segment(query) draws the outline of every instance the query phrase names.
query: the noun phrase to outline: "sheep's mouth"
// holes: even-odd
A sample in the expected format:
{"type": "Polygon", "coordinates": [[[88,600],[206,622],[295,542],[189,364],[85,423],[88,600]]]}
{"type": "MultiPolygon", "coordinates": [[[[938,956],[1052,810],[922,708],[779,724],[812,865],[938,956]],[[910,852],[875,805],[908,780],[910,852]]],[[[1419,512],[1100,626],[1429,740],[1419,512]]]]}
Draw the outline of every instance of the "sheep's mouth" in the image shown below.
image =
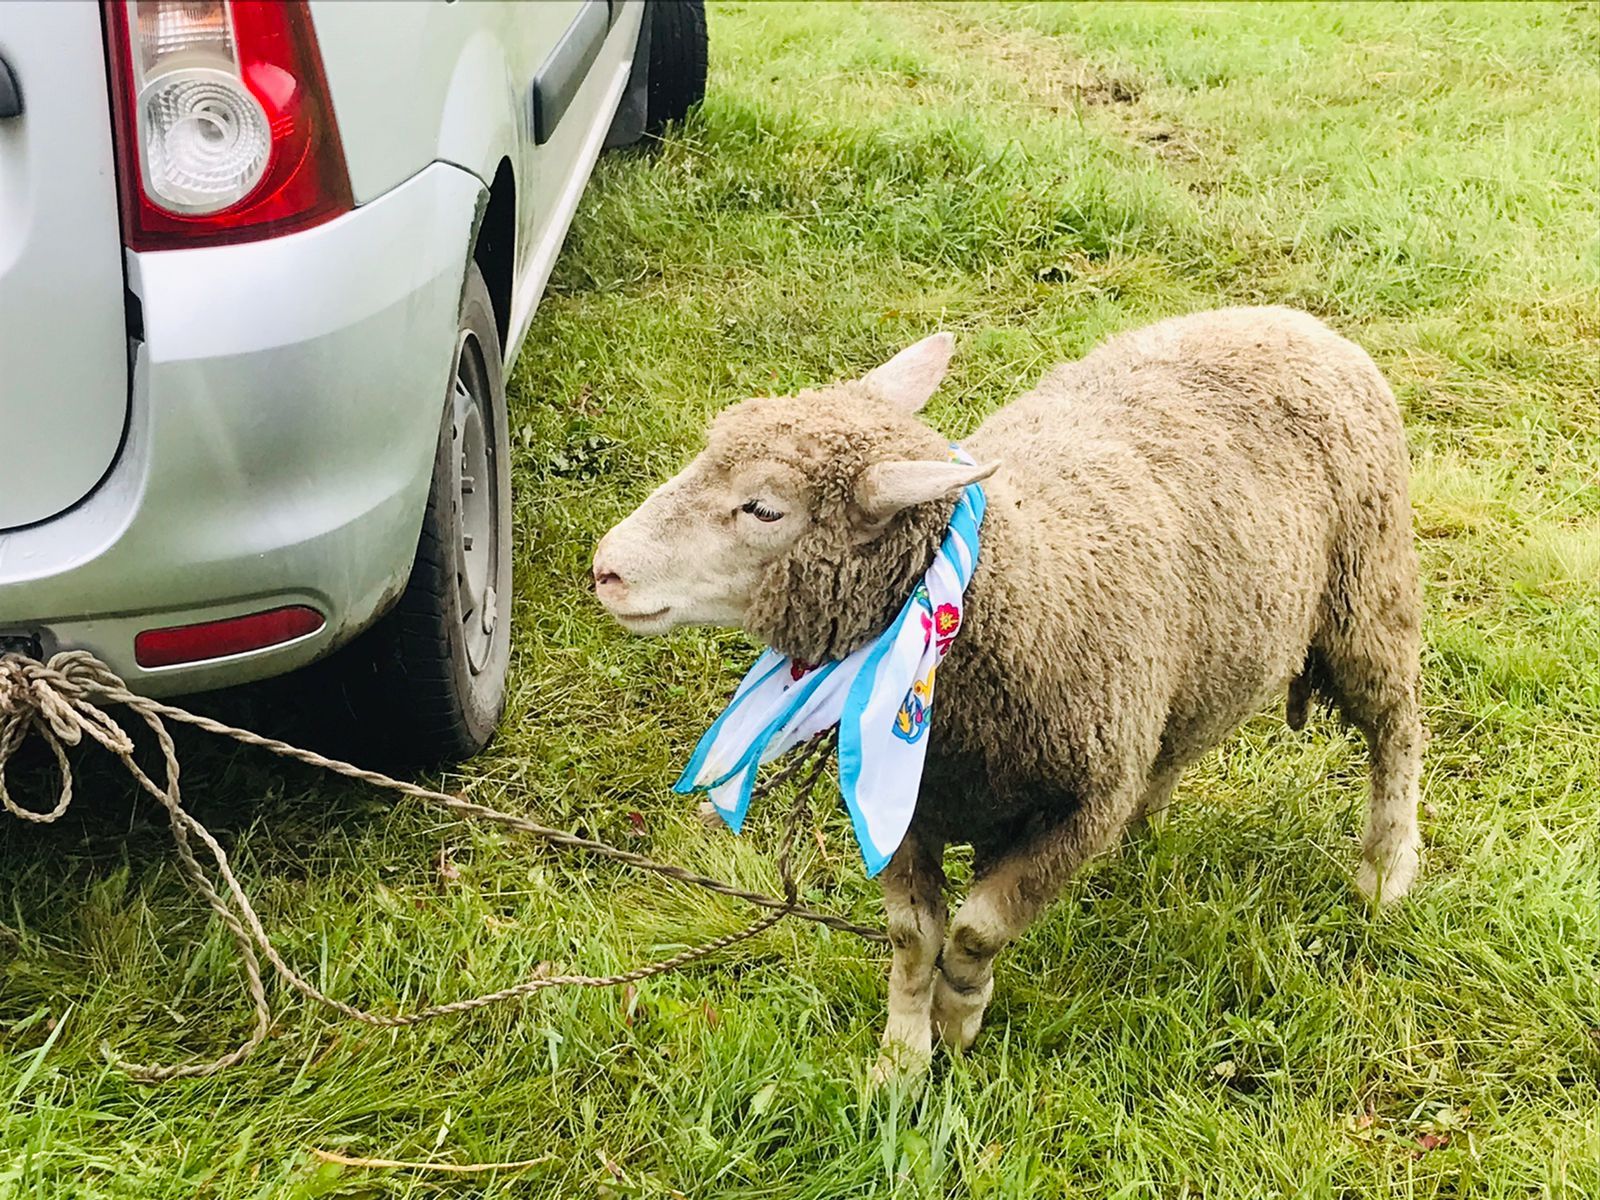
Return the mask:
{"type": "Polygon", "coordinates": [[[654,611],[638,613],[629,613],[617,612],[613,613],[617,620],[625,625],[631,625],[638,624],[642,625],[658,623],[671,612],[670,606],[665,606],[654,611]]]}

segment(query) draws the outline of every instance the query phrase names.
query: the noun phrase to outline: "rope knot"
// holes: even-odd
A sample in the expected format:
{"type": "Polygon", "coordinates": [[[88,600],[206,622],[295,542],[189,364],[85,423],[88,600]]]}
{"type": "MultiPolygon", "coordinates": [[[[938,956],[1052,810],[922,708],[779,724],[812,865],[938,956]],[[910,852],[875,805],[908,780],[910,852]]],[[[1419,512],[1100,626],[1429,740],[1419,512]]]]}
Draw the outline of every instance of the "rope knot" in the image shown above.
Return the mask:
{"type": "Polygon", "coordinates": [[[32,683],[28,670],[31,661],[14,654],[0,655],[0,721],[11,720],[34,707],[24,696],[32,691],[32,683]]]}
{"type": "MultiPolygon", "coordinates": [[[[26,723],[42,736],[75,747],[85,734],[117,756],[131,752],[134,744],[126,733],[99,705],[121,702],[128,694],[121,680],[110,668],[84,650],[59,651],[46,664],[14,654],[0,657],[0,731],[26,723]]],[[[0,735],[0,764],[9,756],[7,739],[0,735]]]]}
{"type": "Polygon", "coordinates": [[[55,821],[71,802],[72,776],[65,749],[79,745],[85,735],[115,755],[126,758],[134,749],[131,737],[99,705],[119,701],[129,694],[114,671],[85,651],[63,651],[42,662],[15,654],[0,655],[0,807],[20,818],[38,823],[55,821]],[[16,805],[6,786],[6,771],[10,761],[30,735],[39,737],[53,752],[61,781],[55,805],[45,813],[16,805]]]}

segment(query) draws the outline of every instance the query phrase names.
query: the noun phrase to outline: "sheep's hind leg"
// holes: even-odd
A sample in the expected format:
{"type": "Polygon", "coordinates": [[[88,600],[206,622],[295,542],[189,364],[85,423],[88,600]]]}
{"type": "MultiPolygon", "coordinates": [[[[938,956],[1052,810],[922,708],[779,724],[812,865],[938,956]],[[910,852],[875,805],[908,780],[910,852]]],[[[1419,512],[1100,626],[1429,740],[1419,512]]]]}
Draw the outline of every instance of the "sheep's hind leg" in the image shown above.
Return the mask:
{"type": "Polygon", "coordinates": [[[1415,703],[1406,703],[1389,710],[1370,722],[1362,722],[1369,746],[1370,776],[1369,811],[1363,846],[1363,861],[1356,875],[1356,886],[1367,897],[1385,905],[1406,896],[1419,872],[1421,840],[1418,819],[1421,764],[1422,729],[1415,703]]]}
{"type": "Polygon", "coordinates": [[[893,949],[889,981],[888,1014],[880,1057],[871,1077],[875,1084],[915,1076],[925,1070],[931,1057],[931,1012],[938,955],[943,941],[947,914],[943,890],[942,843],[932,844],[909,832],[880,877],[884,893],[888,935],[893,949]]]}
{"type": "Polygon", "coordinates": [[[1126,828],[1144,791],[1142,785],[1118,788],[1110,794],[1086,799],[1063,823],[1035,835],[1005,853],[975,884],[953,919],[942,950],[933,995],[932,1030],[940,1042],[953,1051],[965,1051],[975,1039],[993,992],[993,963],[999,950],[1022,933],[1085,860],[1107,848],[1126,828]]]}
{"type": "Polygon", "coordinates": [[[1362,863],[1354,882],[1364,895],[1385,905],[1406,895],[1419,872],[1421,843],[1418,814],[1423,733],[1418,700],[1419,648],[1418,615],[1413,604],[1391,603],[1371,613],[1358,606],[1354,615],[1324,633],[1317,647],[1329,685],[1344,717],[1364,732],[1369,750],[1370,794],[1362,863]]]}

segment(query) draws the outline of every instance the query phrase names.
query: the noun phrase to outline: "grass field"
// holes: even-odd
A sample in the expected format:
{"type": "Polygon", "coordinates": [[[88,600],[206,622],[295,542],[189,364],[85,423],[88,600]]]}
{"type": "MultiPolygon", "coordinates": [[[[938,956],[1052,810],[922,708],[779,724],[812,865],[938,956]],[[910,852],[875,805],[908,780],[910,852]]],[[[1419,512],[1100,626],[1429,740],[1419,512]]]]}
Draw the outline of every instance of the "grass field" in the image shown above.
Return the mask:
{"type": "MultiPolygon", "coordinates": [[[[720,963],[619,993],[568,993],[395,1035],[337,1022],[280,993],[274,1039],[246,1066],[210,1080],[147,1090],[101,1065],[100,1043],[146,1060],[219,1053],[248,1023],[227,940],[181,887],[162,823],[111,774],[91,772],[76,818],[46,833],[0,823],[0,1198],[495,1197],[1591,1197],[1600,1195],[1600,77],[1600,8],[1577,6],[798,6],[757,3],[714,7],[711,92],[703,111],[656,149],[603,161],[513,380],[519,576],[511,705],[499,742],[446,786],[765,887],[775,811],[741,839],[706,829],[666,786],[754,653],[739,635],[695,632],[635,642],[605,620],[583,585],[593,540],[693,450],[706,416],[731,400],[857,372],[937,327],[959,332],[958,359],[930,418],[957,436],[1059,359],[1155,317],[1238,301],[1305,307],[1368,347],[1395,386],[1409,423],[1427,597],[1425,878],[1407,905],[1373,918],[1350,889],[1365,774],[1359,744],[1325,715],[1299,735],[1265,713],[1185,779],[1172,823],[1089,870],[1002,964],[988,1028],[965,1061],[940,1061],[920,1098],[867,1093],[885,992],[883,956],[845,935],[786,925],[720,963]],[[319,1166],[308,1147],[444,1163],[542,1158],[521,1173],[473,1178],[319,1166]]],[[[737,927],[747,912],[262,761],[184,741],[192,804],[226,839],[285,953],[341,999],[411,1007],[517,981],[541,962],[600,972],[737,927]]],[[[819,901],[879,920],[842,815],[827,813],[805,863],[819,901]]]]}

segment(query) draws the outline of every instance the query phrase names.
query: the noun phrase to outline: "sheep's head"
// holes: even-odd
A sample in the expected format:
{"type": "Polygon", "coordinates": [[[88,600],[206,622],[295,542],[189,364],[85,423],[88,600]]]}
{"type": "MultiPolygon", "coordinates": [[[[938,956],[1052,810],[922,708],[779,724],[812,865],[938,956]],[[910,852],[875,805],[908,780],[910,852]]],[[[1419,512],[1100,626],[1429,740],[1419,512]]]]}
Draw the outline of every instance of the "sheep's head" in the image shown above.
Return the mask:
{"type": "Polygon", "coordinates": [[[811,663],[841,656],[872,637],[897,611],[932,558],[959,490],[995,470],[950,462],[947,441],[915,416],[946,373],[954,339],[940,333],[905,350],[864,377],[787,397],[747,399],[725,411],[711,425],[705,450],[606,535],[595,553],[594,574],[597,596],[627,630],[654,635],[688,623],[741,627],[780,651],[811,663]]]}

